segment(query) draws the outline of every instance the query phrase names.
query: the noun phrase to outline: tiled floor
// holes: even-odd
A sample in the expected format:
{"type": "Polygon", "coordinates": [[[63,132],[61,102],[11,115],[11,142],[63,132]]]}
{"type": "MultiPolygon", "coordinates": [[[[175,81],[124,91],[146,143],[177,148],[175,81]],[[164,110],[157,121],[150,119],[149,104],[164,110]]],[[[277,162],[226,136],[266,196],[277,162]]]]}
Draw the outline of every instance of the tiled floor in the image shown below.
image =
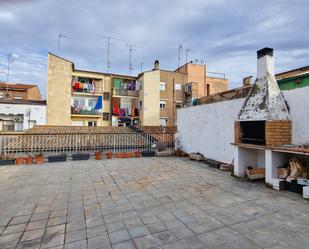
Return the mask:
{"type": "Polygon", "coordinates": [[[181,158],[141,158],[137,159],[119,159],[96,161],[70,161],[63,163],[49,163],[39,166],[20,166],[0,167],[0,248],[68,248],[72,249],[85,248],[93,249],[100,248],[128,249],[132,248],[143,249],[153,248],[176,249],[190,248],[235,249],[265,248],[274,249],[309,248],[309,203],[296,194],[275,191],[257,183],[250,183],[231,177],[230,174],[209,168],[205,164],[194,162],[181,158]]]}

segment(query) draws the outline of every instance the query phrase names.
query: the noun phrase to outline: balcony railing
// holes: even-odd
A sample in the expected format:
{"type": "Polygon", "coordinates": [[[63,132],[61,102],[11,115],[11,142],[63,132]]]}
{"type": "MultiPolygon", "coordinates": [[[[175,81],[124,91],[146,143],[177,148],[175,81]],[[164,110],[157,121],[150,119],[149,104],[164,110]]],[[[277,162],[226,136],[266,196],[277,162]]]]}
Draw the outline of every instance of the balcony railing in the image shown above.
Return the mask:
{"type": "Polygon", "coordinates": [[[80,108],[72,106],[71,109],[71,114],[86,115],[98,115],[102,114],[102,111],[92,108],[90,109],[91,108],[83,109],[85,108],[80,108]]]}
{"type": "Polygon", "coordinates": [[[139,95],[139,91],[132,90],[118,89],[113,89],[113,95],[126,96],[134,97],[138,97],[139,95]]]}

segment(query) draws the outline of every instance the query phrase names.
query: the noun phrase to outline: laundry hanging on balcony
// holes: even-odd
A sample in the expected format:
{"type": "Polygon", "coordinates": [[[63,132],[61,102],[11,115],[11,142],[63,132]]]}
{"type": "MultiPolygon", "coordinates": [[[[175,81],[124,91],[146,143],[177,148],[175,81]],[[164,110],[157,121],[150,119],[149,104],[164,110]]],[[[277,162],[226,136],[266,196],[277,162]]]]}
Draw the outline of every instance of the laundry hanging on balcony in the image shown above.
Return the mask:
{"type": "Polygon", "coordinates": [[[97,102],[95,106],[95,109],[102,109],[102,96],[99,96],[97,102]]]}

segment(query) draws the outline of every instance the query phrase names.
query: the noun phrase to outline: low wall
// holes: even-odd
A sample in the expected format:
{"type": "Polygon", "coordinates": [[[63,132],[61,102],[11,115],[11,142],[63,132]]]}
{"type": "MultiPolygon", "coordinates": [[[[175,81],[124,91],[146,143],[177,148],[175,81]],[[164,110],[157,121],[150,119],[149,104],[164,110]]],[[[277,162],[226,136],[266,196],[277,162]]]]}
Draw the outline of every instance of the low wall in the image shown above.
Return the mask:
{"type": "MultiPolygon", "coordinates": [[[[233,160],[234,152],[234,148],[231,144],[234,140],[234,121],[245,99],[246,98],[231,100],[209,104],[206,104],[187,108],[179,109],[177,114],[178,120],[178,138],[183,150],[189,153],[192,152],[197,152],[202,153],[205,157],[220,161],[229,163],[233,160]]],[[[283,91],[283,95],[289,106],[292,119],[292,144],[309,144],[309,132],[308,128],[309,120],[309,87],[299,88],[299,89],[283,91]]]]}

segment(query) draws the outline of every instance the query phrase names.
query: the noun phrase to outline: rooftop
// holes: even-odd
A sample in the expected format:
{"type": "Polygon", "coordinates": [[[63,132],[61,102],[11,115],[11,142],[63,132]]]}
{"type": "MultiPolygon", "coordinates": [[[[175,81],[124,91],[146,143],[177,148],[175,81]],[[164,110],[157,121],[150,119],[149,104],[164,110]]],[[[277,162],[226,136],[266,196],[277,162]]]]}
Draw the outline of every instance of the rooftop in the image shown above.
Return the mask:
{"type": "Polygon", "coordinates": [[[0,198],[1,202],[0,223],[0,248],[64,248],[83,248],[87,249],[100,248],[131,248],[135,249],[156,248],[210,248],[214,249],[225,248],[250,248],[254,249],[269,248],[304,248],[309,242],[308,234],[309,210],[308,202],[293,193],[274,191],[261,184],[243,181],[231,177],[229,173],[217,171],[204,164],[177,157],[147,158],[100,160],[79,161],[27,166],[10,166],[0,167],[0,198]]]}
{"type": "Polygon", "coordinates": [[[0,88],[7,88],[19,90],[25,90],[35,87],[39,87],[36,85],[32,84],[28,84],[12,83],[0,82],[0,88]]]}

